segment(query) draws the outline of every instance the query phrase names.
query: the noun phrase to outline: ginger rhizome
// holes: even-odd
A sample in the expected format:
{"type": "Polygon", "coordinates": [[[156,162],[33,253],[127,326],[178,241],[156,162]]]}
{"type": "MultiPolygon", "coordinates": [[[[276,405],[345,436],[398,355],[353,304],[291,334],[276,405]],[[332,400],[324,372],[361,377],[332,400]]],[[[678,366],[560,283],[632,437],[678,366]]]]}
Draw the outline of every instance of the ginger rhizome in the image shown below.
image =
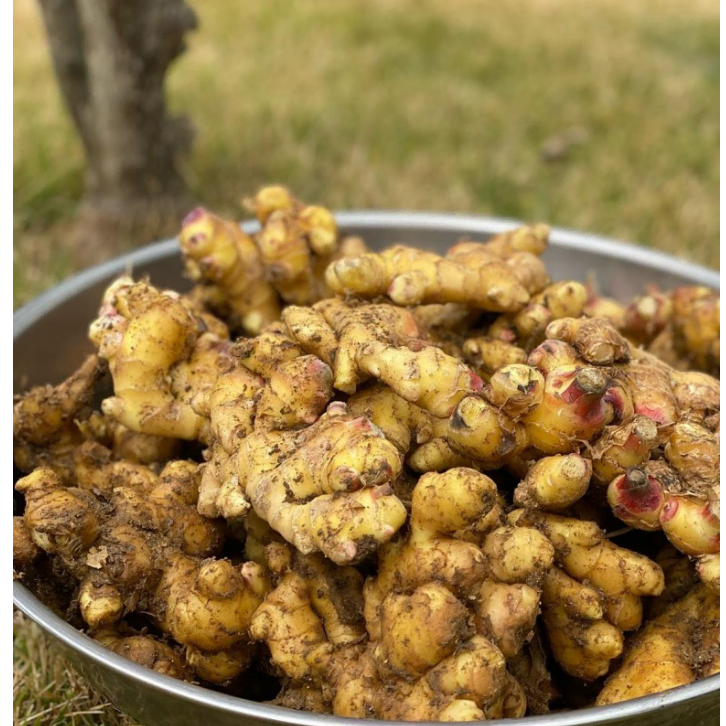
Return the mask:
{"type": "Polygon", "coordinates": [[[532,510],[515,510],[507,518],[517,526],[534,526],[546,535],[554,549],[556,565],[549,572],[543,587],[543,617],[548,641],[556,659],[565,671],[583,680],[592,680],[606,674],[612,661],[623,652],[623,632],[638,629],[642,620],[642,596],[658,596],[664,588],[664,575],[659,565],[643,555],[619,546],[604,538],[604,533],[595,523],[532,510]]]}
{"type": "Polygon", "coordinates": [[[245,233],[236,222],[221,218],[202,208],[195,209],[184,219],[179,238],[188,276],[201,285],[198,297],[215,312],[229,319],[231,325],[253,335],[259,333],[267,325],[279,319],[281,308],[286,304],[309,305],[330,294],[322,275],[328,264],[335,259],[365,252],[365,246],[359,238],[350,237],[341,239],[333,216],[325,207],[304,204],[295,199],[283,187],[268,187],[261,190],[248,204],[260,221],[261,229],[252,235],[245,233]]]}
{"type": "Polygon", "coordinates": [[[615,703],[659,692],[666,689],[686,684],[720,671],[720,613],[718,595],[701,585],[694,588],[684,597],[671,605],[660,615],[648,623],[628,647],[622,664],[607,680],[597,699],[598,705],[615,703]]]}
{"type": "Polygon", "coordinates": [[[197,285],[184,295],[121,277],[106,292],[89,335],[99,352],[60,385],[35,388],[14,400],[14,460],[19,474],[14,515],[14,575],[106,647],[164,674],[209,683],[245,697],[260,684],[272,704],[353,718],[480,721],[625,700],[717,673],[720,566],[720,387],[718,379],[719,295],[702,287],[650,290],[628,303],[599,296],[590,281],[552,280],[540,257],[548,242],[545,225],[522,226],[482,242],[463,240],[441,255],[401,245],[370,253],[360,239],[342,237],[329,210],[300,202],[284,187],[265,187],[245,203],[261,225],[255,234],[199,208],[186,218],[179,236],[187,272],[197,285]]]}
{"type": "Polygon", "coordinates": [[[381,252],[349,257],[331,264],[326,273],[326,281],[333,292],[369,299],[385,294],[395,303],[402,306],[436,303],[457,303],[481,310],[505,312],[515,312],[523,308],[533,294],[538,292],[550,281],[543,265],[536,256],[546,247],[549,230],[545,225],[535,225],[504,234],[487,243],[463,242],[451,248],[445,257],[400,245],[381,252]]]}
{"type": "Polygon", "coordinates": [[[229,341],[210,329],[203,319],[175,292],[158,290],[146,282],[134,282],[129,278],[119,278],[106,291],[97,319],[90,326],[89,337],[98,349],[99,356],[108,362],[114,386],[114,396],[103,401],[102,408],[104,413],[133,431],[148,434],[189,440],[206,439],[207,420],[194,411],[194,399],[204,394],[227,364],[229,341]]]}
{"type": "MultiPolygon", "coordinates": [[[[81,616],[92,630],[109,628],[131,613],[143,612],[152,617],[160,629],[186,648],[187,656],[208,659],[235,648],[243,655],[248,645],[246,629],[268,586],[263,570],[252,562],[236,567],[226,560],[217,559],[224,535],[219,522],[202,518],[195,509],[199,480],[198,466],[192,462],[178,461],[168,463],[158,476],[143,466],[136,465],[136,477],[125,476],[119,486],[94,492],[94,481],[107,479],[109,471],[99,471],[100,477],[81,476],[76,487],[65,487],[51,469],[40,468],[17,482],[16,488],[25,494],[26,504],[23,521],[35,545],[53,558],[79,583],[77,597],[81,616]]],[[[207,666],[205,678],[215,682],[211,668],[207,666]]],[[[243,657],[239,665],[246,667],[250,658],[243,657]]],[[[134,466],[117,461],[116,466],[134,466]]]]}
{"type": "Polygon", "coordinates": [[[327,364],[312,355],[306,355],[282,333],[271,330],[254,340],[244,343],[237,349],[238,363],[219,378],[200,408],[209,413],[213,438],[211,457],[204,470],[198,511],[208,516],[243,517],[250,509],[302,553],[322,552],[340,565],[360,561],[379,544],[389,540],[405,521],[406,512],[391,486],[402,470],[401,454],[368,419],[349,414],[343,402],[328,403],[332,396],[333,373],[327,364]]]}
{"type": "Polygon", "coordinates": [[[74,453],[77,446],[85,440],[82,430],[82,422],[91,416],[93,401],[97,385],[106,372],[103,363],[97,356],[89,356],[74,374],[57,386],[37,386],[14,400],[13,415],[13,462],[23,473],[30,473],[37,467],[46,466],[51,468],[67,482],[72,478],[74,453]]]}
{"type": "Polygon", "coordinates": [[[502,503],[494,483],[483,474],[464,468],[422,477],[413,492],[410,534],[380,548],[378,574],[365,580],[351,572],[340,585],[312,556],[284,561],[278,586],[270,592],[253,619],[251,633],[268,644],[274,665],[299,689],[305,685],[320,690],[322,707],[338,715],[410,720],[453,718],[464,720],[523,716],[527,703],[521,686],[506,669],[507,658],[515,657],[532,635],[539,606],[538,587],[552,563],[554,551],[547,538],[535,529],[503,525],[502,503]],[[348,602],[347,620],[341,606],[348,602]]]}

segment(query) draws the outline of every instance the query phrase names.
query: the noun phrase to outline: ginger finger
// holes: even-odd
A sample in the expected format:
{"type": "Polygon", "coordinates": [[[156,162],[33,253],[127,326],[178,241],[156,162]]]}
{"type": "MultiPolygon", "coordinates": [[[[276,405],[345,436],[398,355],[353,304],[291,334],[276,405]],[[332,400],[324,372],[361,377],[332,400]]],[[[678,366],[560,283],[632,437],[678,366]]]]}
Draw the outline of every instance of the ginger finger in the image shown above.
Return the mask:
{"type": "Polygon", "coordinates": [[[578,454],[543,457],[531,467],[523,481],[519,484],[514,494],[514,501],[518,506],[538,508],[555,511],[565,509],[584,495],[588,488],[592,472],[592,463],[578,454]]]}
{"type": "Polygon", "coordinates": [[[682,599],[672,605],[661,615],[646,625],[629,648],[622,665],[606,682],[597,699],[597,704],[602,705],[624,701],[693,682],[697,676],[699,654],[693,643],[700,633],[718,632],[719,623],[718,602],[706,587],[701,586],[694,589],[682,599]]]}

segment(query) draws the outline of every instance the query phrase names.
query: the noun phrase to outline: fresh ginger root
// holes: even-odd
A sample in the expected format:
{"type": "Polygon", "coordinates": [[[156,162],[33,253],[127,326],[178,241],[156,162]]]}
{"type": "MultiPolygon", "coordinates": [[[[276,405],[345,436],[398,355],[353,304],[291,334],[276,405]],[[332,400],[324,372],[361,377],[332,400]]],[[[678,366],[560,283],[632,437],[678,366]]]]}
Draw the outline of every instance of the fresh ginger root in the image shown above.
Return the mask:
{"type": "Polygon", "coordinates": [[[633,299],[624,309],[622,319],[611,318],[611,323],[633,343],[655,355],[674,368],[680,370],[700,371],[717,377],[719,373],[720,351],[720,298],[717,292],[701,286],[683,286],[667,294],[653,288],[633,299]]]}
{"type": "Polygon", "coordinates": [[[479,721],[546,712],[572,682],[590,681],[580,702],[594,699],[599,679],[611,675],[599,700],[605,704],[718,671],[720,385],[710,374],[718,368],[719,301],[706,288],[682,288],[666,295],[652,290],[627,305],[598,295],[577,281],[552,282],[541,259],[549,229],[538,224],[498,235],[485,243],[462,240],[442,256],[402,246],[371,254],[357,238],[342,238],[328,210],[299,202],[283,187],[266,187],[247,203],[262,226],[254,236],[202,209],[185,219],[180,240],[188,273],[198,284],[185,296],[123,278],[110,285],[89,335],[99,351],[61,386],[34,389],[14,402],[15,463],[21,471],[14,522],[14,574],[112,650],[170,675],[236,688],[250,666],[281,679],[276,704],[355,718],[479,721]],[[115,389],[99,411],[92,410],[107,369],[115,389]],[[639,552],[613,544],[622,534],[639,552]],[[625,533],[612,515],[641,533],[625,533]],[[254,336],[230,340],[230,330],[254,336]],[[204,464],[177,459],[203,456],[204,464]]]}
{"type": "Polygon", "coordinates": [[[159,466],[177,458],[181,448],[181,440],[164,436],[159,436],[132,431],[114,419],[94,410],[86,420],[76,423],[86,440],[98,442],[108,449],[116,459],[138,464],[159,466]]]}
{"type": "Polygon", "coordinates": [[[720,615],[718,595],[702,585],[694,588],[684,597],[671,605],[660,615],[648,623],[636,636],[628,648],[622,665],[607,680],[597,699],[597,705],[611,704],[647,695],[690,683],[697,679],[718,671],[720,615]]]}
{"type": "MultiPolygon", "coordinates": [[[[92,630],[111,626],[129,613],[142,611],[152,616],[163,630],[188,649],[197,649],[210,656],[245,644],[247,624],[268,588],[261,566],[248,562],[239,567],[208,557],[218,553],[222,539],[219,523],[202,518],[196,511],[198,465],[178,460],[167,465],[158,477],[151,472],[147,486],[118,486],[101,498],[88,489],[64,487],[51,469],[38,469],[15,485],[27,497],[24,521],[36,546],[59,559],[65,569],[79,581],[78,601],[82,617],[92,630]]],[[[207,664],[205,679],[215,680],[207,664]]],[[[246,667],[250,658],[240,658],[240,665],[246,667]]],[[[223,680],[230,678],[227,663],[223,680]]]]}
{"type": "Polygon", "coordinates": [[[488,717],[524,715],[524,698],[518,684],[507,673],[503,656],[493,644],[481,636],[474,635],[464,605],[446,588],[433,582],[415,589],[411,595],[390,594],[381,606],[381,636],[370,643],[361,618],[362,578],[351,568],[332,568],[317,558],[295,556],[283,567],[278,587],[270,593],[253,618],[251,633],[268,644],[274,665],[300,689],[307,683],[318,695],[314,702],[316,709],[344,716],[415,720],[452,716],[460,720],[474,720],[488,717]],[[342,571],[337,578],[332,577],[337,569],[342,571]],[[420,629],[423,622],[427,624],[425,632],[420,629]]]}
{"type": "Polygon", "coordinates": [[[691,555],[711,555],[720,552],[719,438],[706,428],[689,421],[676,423],[664,447],[665,461],[649,461],[642,467],[629,469],[611,482],[608,488],[608,500],[616,516],[635,528],[647,530],[662,529],[671,542],[681,551],[691,555]]]}
{"type": "Polygon", "coordinates": [[[105,373],[105,366],[97,356],[89,356],[74,374],[57,386],[37,386],[14,400],[13,415],[13,457],[15,465],[24,473],[31,473],[36,467],[46,466],[51,468],[66,481],[71,481],[73,473],[73,459],[75,449],[85,438],[82,432],[82,422],[91,415],[93,400],[97,385],[105,373]]]}
{"type": "Polygon", "coordinates": [[[537,255],[545,247],[549,229],[543,225],[535,225],[504,234],[486,243],[463,242],[453,247],[445,257],[400,245],[388,249],[381,253],[371,253],[342,260],[332,264],[326,272],[326,281],[333,292],[369,299],[385,294],[397,305],[416,305],[432,303],[460,303],[476,309],[504,312],[518,311],[527,303],[532,293],[538,292],[548,281],[543,265],[527,248],[537,250],[537,255]],[[516,236],[530,241],[521,243],[508,241],[516,236]]]}
{"type": "Polygon", "coordinates": [[[211,517],[223,516],[229,518],[242,517],[251,506],[237,473],[237,456],[245,438],[255,432],[291,430],[314,423],[332,396],[332,373],[327,365],[314,356],[307,355],[281,332],[271,328],[259,337],[236,343],[234,364],[219,377],[206,396],[198,398],[194,408],[209,419],[211,444],[203,474],[198,507],[201,514],[211,517]]]}
{"type": "Polygon", "coordinates": [[[569,454],[541,458],[535,462],[514,492],[514,503],[521,507],[556,511],[565,509],[583,496],[587,491],[592,473],[592,462],[578,454],[569,454]]]}
{"type": "Polygon", "coordinates": [[[330,294],[322,276],[325,269],[332,260],[367,251],[361,239],[350,237],[341,239],[333,216],[325,207],[304,204],[292,197],[285,187],[264,187],[250,200],[246,200],[246,206],[255,213],[261,224],[261,230],[252,236],[244,233],[236,222],[221,218],[202,208],[195,208],[183,221],[179,239],[188,277],[201,284],[200,298],[223,315],[228,312],[232,326],[254,336],[267,325],[279,319],[280,311],[284,304],[309,305],[330,294]]]}
{"type": "Polygon", "coordinates": [[[567,673],[585,680],[593,680],[607,673],[611,662],[621,654],[623,646],[623,632],[638,629],[642,619],[641,595],[659,595],[664,587],[663,572],[657,564],[641,554],[622,548],[605,539],[602,531],[595,523],[532,510],[516,510],[507,517],[515,526],[536,526],[547,536],[554,548],[557,565],[549,571],[542,593],[543,617],[547,635],[554,657],[567,673]]]}
{"type": "Polygon", "coordinates": [[[344,404],[334,402],[315,424],[296,432],[257,432],[245,439],[238,455],[237,472],[239,482],[258,516],[305,554],[319,550],[339,565],[358,562],[382,543],[388,541],[405,522],[406,511],[389,486],[401,471],[401,457],[393,445],[365,419],[349,415],[344,404]]]}
{"type": "MultiPolygon", "coordinates": [[[[265,325],[278,319],[281,307],[276,291],[266,278],[264,262],[251,236],[243,232],[236,222],[219,217],[199,207],[191,211],[183,221],[179,239],[187,274],[193,281],[203,283],[205,288],[211,288],[218,300],[217,309],[227,306],[231,312],[230,318],[233,325],[253,334],[258,333],[265,325]]],[[[206,299],[211,299],[214,308],[214,298],[207,292],[206,299]]]]}
{"type": "Polygon", "coordinates": [[[148,634],[135,633],[129,628],[116,628],[108,627],[95,632],[92,636],[94,640],[110,650],[138,664],[154,670],[158,673],[182,680],[189,680],[189,673],[183,657],[173,648],[158,638],[148,634]]]}
{"type": "Polygon", "coordinates": [[[389,540],[405,521],[405,509],[390,487],[403,467],[399,451],[367,419],[349,415],[343,403],[334,403],[320,416],[332,395],[333,376],[330,367],[314,355],[302,355],[302,350],[274,326],[259,337],[243,342],[236,348],[237,365],[221,376],[197,408],[209,415],[213,441],[211,457],[205,468],[200,492],[199,511],[208,516],[222,516],[229,519],[242,518],[249,509],[305,554],[321,551],[340,565],[361,560],[380,543],[389,540]]]}
{"type": "Polygon", "coordinates": [[[429,582],[442,583],[461,600],[473,602],[478,632],[492,641],[508,657],[512,657],[532,634],[539,607],[538,586],[552,563],[554,551],[545,537],[533,528],[504,526],[502,504],[495,485],[488,476],[466,468],[453,468],[444,473],[429,473],[420,478],[413,492],[410,532],[407,540],[397,540],[379,549],[378,576],[367,581],[365,587],[365,611],[367,627],[373,640],[380,638],[383,628],[379,616],[380,605],[390,593],[397,591],[409,592],[429,582]]]}
{"type": "Polygon", "coordinates": [[[160,291],[145,282],[134,283],[130,278],[119,278],[106,291],[97,319],[90,325],[89,336],[98,349],[100,357],[108,361],[114,385],[114,396],[103,401],[102,412],[133,431],[152,435],[191,440],[206,437],[207,420],[194,411],[193,401],[214,384],[218,375],[228,364],[228,341],[208,330],[202,319],[193,312],[176,293],[160,291]]]}
{"type": "Polygon", "coordinates": [[[351,395],[365,379],[375,378],[389,385],[398,395],[440,417],[449,416],[456,405],[466,394],[482,390],[482,380],[465,365],[437,348],[420,340],[420,332],[412,315],[404,309],[389,305],[363,305],[352,308],[340,300],[330,298],[308,309],[290,306],[282,314],[291,336],[304,350],[317,356],[331,367],[334,373],[334,388],[351,395]]]}

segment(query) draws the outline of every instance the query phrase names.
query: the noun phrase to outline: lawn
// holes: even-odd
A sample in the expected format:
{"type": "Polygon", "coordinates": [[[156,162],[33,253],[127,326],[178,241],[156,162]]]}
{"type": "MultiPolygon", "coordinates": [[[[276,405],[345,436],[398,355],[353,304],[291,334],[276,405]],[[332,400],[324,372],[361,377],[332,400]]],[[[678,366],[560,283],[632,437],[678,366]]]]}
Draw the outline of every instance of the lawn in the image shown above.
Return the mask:
{"type": "MultiPolygon", "coordinates": [[[[715,0],[521,0],[515,4],[488,0],[275,0],[250,2],[192,0],[201,24],[169,78],[170,106],[194,120],[198,138],[183,171],[197,200],[229,215],[242,215],[237,200],[266,182],[285,182],[302,198],[339,208],[394,208],[478,213],[532,220],[613,236],[663,250],[716,268],[719,262],[719,3],[715,0]]],[[[71,272],[75,263],[67,246],[67,234],[83,188],[83,153],[56,90],[35,1],[14,1],[14,299],[17,306],[71,272]]],[[[99,702],[82,694],[78,681],[61,670],[40,636],[20,619],[16,620],[16,723],[118,724],[110,708],[104,718],[70,714],[99,708],[99,702]],[[62,702],[70,697],[72,705],[63,713],[62,702]]]]}

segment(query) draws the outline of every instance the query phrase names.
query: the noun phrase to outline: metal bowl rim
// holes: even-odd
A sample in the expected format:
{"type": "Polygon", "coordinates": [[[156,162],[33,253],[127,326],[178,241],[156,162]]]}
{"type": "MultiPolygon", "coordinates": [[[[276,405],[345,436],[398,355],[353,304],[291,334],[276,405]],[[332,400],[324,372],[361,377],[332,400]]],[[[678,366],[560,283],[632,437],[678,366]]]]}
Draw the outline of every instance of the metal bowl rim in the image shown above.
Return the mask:
{"type": "MultiPolygon", "coordinates": [[[[170,696],[192,701],[206,707],[258,719],[263,722],[312,726],[322,723],[345,726],[355,719],[297,711],[238,698],[162,675],[134,663],[106,649],[56,615],[19,582],[13,582],[13,604],[49,633],[73,650],[97,664],[129,677],[170,696]]],[[[178,240],[171,239],[149,245],[77,273],[34,299],[13,314],[13,337],[17,337],[36,320],[80,290],[136,264],[146,264],[173,254],[178,240]]],[[[700,698],[720,689],[720,673],[701,680],[660,693],[606,706],[593,707],[569,712],[527,717],[521,721],[532,726],[581,726],[606,723],[611,720],[666,708],[672,705],[700,698]]],[[[344,211],[335,214],[339,226],[366,226],[375,228],[406,227],[427,230],[457,231],[462,234],[497,233],[522,222],[510,219],[465,215],[374,210],[370,211],[344,211]]],[[[608,256],[638,262],[663,271],[686,275],[696,281],[716,288],[720,287],[720,273],[663,253],[605,237],[552,227],[550,241],[555,246],[590,250],[608,256]]],[[[241,223],[244,230],[252,233],[258,226],[255,221],[241,223]]],[[[395,724],[395,722],[370,720],[371,724],[395,724]]],[[[491,723],[514,723],[512,719],[491,721],[491,723]]]]}
{"type": "MultiPolygon", "coordinates": [[[[417,211],[356,210],[336,212],[335,217],[340,226],[367,226],[373,228],[408,227],[426,230],[458,231],[462,234],[485,234],[502,232],[522,223],[519,219],[417,211]]],[[[662,252],[603,236],[557,227],[551,227],[550,242],[554,246],[578,249],[587,248],[607,256],[631,260],[666,272],[685,275],[702,284],[720,289],[720,276],[718,272],[695,263],[685,261],[662,252]]],[[[176,237],[142,247],[77,273],[41,294],[16,311],[13,317],[14,336],[37,318],[77,291],[124,269],[131,269],[134,264],[145,264],[170,255],[178,244],[176,237]]],[[[257,221],[243,221],[240,226],[251,234],[259,228],[257,221]]]]}

